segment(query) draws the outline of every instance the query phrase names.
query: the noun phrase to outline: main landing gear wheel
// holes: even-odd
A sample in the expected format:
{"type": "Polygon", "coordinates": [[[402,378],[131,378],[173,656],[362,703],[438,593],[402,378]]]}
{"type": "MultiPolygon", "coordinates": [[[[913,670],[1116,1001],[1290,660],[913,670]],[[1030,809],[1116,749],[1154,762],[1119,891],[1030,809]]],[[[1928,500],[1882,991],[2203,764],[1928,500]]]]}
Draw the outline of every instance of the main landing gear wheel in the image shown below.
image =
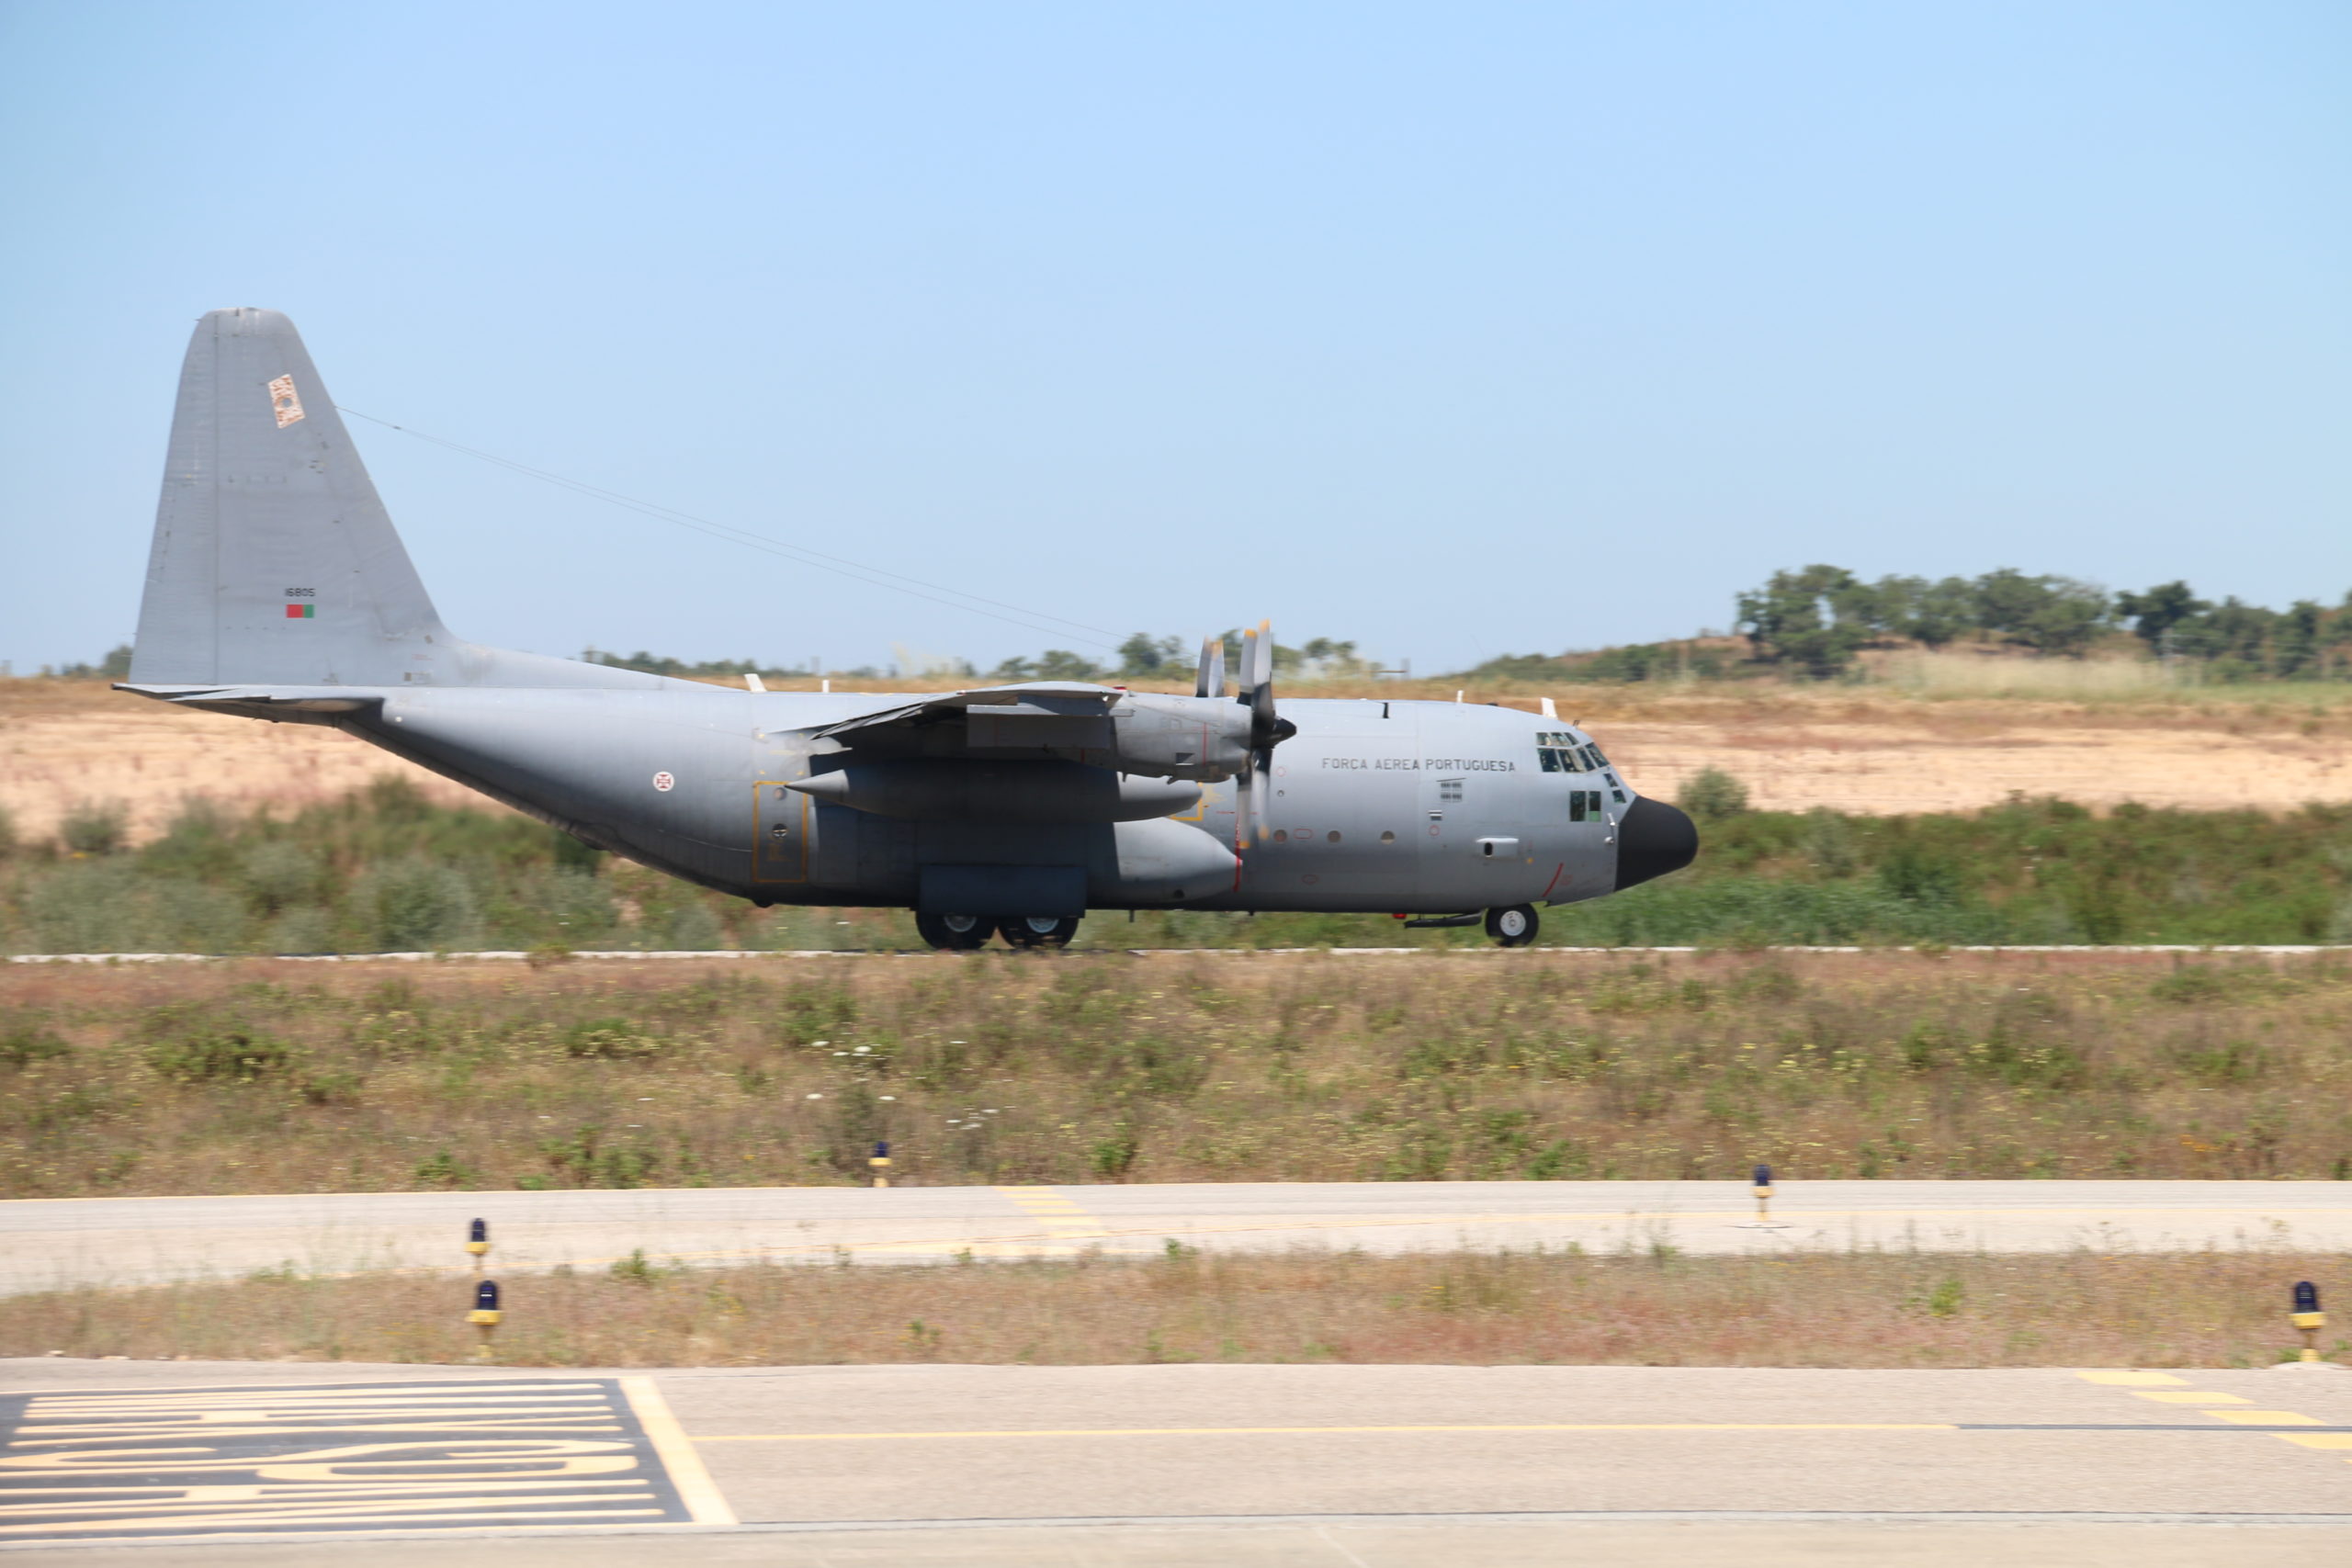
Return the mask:
{"type": "Polygon", "coordinates": [[[1521,947],[1532,942],[1540,930],[1540,918],[1532,906],[1521,905],[1487,910],[1484,927],[1489,938],[1503,947],[1521,947]]]}
{"type": "Polygon", "coordinates": [[[1060,948],[1068,945],[1078,929],[1079,921],[1076,918],[1058,919],[1051,917],[1023,917],[1005,919],[999,923],[999,929],[1008,944],[1016,948],[1060,948]]]}
{"type": "Polygon", "coordinates": [[[996,930],[996,922],[987,918],[965,914],[936,915],[918,913],[916,919],[918,933],[933,949],[963,951],[978,949],[986,944],[996,930]]]}

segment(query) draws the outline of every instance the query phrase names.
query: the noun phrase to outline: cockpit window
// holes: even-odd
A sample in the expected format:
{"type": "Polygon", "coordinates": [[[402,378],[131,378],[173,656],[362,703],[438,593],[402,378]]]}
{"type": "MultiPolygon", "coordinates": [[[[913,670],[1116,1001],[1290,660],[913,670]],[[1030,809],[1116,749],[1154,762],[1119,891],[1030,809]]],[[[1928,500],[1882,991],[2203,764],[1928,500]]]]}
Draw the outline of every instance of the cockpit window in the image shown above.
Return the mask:
{"type": "Polygon", "coordinates": [[[1577,773],[1592,771],[1592,765],[1586,758],[1574,735],[1569,732],[1539,732],[1536,737],[1542,768],[1546,773],[1577,773]]]}

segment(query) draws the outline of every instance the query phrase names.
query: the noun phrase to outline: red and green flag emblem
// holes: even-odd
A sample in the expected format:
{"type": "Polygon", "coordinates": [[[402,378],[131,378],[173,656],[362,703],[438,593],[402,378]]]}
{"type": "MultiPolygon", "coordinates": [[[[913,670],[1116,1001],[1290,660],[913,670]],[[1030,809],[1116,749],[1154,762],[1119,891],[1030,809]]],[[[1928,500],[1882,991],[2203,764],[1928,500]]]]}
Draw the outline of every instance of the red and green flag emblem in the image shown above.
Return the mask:
{"type": "Polygon", "coordinates": [[[286,618],[314,618],[314,605],[308,604],[289,604],[285,605],[286,618]]]}

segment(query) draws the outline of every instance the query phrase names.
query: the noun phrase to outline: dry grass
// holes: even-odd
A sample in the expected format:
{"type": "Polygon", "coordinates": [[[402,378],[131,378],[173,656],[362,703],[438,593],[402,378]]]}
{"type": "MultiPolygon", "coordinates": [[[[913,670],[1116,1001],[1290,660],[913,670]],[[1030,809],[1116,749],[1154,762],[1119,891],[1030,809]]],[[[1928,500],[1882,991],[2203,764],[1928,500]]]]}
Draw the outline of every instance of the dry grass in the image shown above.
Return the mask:
{"type": "Polygon", "coordinates": [[[799,1184],[858,1180],[871,1139],[889,1139],[903,1179],[920,1183],[1736,1177],[1763,1159],[1794,1178],[2352,1178],[2352,975],[2339,957],[2179,964],[2163,955],[1705,954],[1668,958],[1537,951],[1358,958],[1306,954],[998,954],[557,965],[226,963],[193,967],[0,969],[0,1195],[799,1184]]]}
{"type": "MultiPolygon", "coordinates": [[[[1997,1257],[1849,1254],[1772,1258],[1590,1257],[1571,1253],[1344,1254],[1201,1257],[1172,1246],[1167,1258],[906,1267],[762,1266],[714,1270],[643,1268],[508,1280],[496,1349],[507,1365],[697,1366],[911,1362],[1096,1364],[1184,1361],[1770,1366],[1871,1368],[2134,1365],[2212,1367],[2269,1364],[2296,1342],[2284,1319],[2290,1284],[2309,1278],[2334,1291],[2347,1270],[2344,1255],[2277,1252],[1997,1257]]],[[[331,1279],[265,1276],[245,1281],[0,1299],[0,1354],[455,1363],[472,1352],[469,1280],[403,1275],[331,1279]]]]}

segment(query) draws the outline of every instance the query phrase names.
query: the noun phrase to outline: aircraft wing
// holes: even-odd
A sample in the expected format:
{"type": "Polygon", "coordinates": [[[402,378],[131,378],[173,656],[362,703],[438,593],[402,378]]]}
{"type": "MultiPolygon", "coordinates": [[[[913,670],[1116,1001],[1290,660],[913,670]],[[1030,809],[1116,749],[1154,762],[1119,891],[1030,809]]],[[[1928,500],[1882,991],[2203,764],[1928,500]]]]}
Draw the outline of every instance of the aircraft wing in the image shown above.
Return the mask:
{"type": "Polygon", "coordinates": [[[1049,755],[1149,776],[1213,781],[1228,777],[1246,761],[1248,710],[1227,699],[1138,694],[1092,683],[1027,682],[944,694],[814,728],[806,733],[854,752],[1004,758],[1009,754],[1049,755]]]}
{"type": "Polygon", "coordinates": [[[809,731],[814,738],[832,739],[854,750],[862,739],[882,742],[940,723],[961,719],[967,728],[968,747],[987,750],[1030,747],[1105,749],[1112,745],[1112,712],[1129,694],[1109,687],[1080,682],[1032,682],[950,693],[820,727],[809,731]]]}

